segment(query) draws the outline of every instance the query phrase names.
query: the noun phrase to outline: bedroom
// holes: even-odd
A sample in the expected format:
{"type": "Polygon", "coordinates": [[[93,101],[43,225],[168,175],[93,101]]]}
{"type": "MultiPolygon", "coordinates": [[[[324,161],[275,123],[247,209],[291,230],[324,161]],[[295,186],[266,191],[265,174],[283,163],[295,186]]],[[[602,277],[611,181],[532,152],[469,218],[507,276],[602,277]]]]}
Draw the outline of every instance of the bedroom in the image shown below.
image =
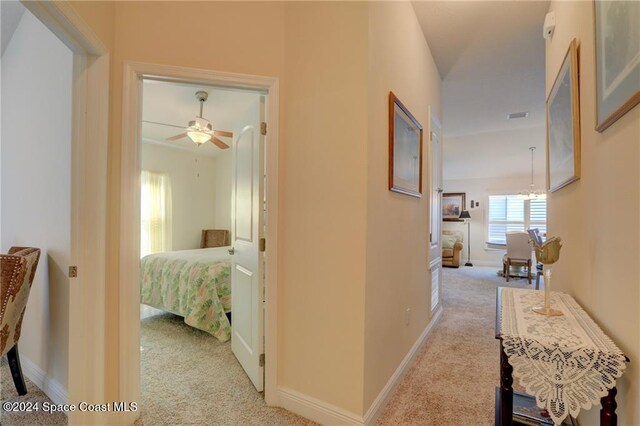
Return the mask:
{"type": "Polygon", "coordinates": [[[260,125],[264,115],[264,94],[253,91],[144,79],[142,83],[142,101],[140,157],[140,295],[140,351],[142,420],[151,424],[160,419],[181,423],[180,415],[197,410],[209,416],[224,405],[248,403],[262,405],[263,371],[259,358],[263,348],[262,303],[258,296],[258,277],[262,276],[264,261],[257,236],[263,235],[261,197],[264,174],[260,125]],[[185,398],[166,398],[166,391],[185,398]],[[218,378],[204,381],[205,376],[218,378]]]}

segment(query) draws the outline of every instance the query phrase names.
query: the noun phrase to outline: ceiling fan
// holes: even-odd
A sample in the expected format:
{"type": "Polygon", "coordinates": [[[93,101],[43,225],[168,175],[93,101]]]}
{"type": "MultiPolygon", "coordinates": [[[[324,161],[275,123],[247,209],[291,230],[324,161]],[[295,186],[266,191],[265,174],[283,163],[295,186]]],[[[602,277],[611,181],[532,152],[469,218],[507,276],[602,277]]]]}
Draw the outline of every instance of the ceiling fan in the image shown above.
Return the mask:
{"type": "Polygon", "coordinates": [[[183,138],[188,137],[197,145],[201,145],[209,141],[221,149],[228,149],[229,145],[217,137],[233,137],[233,133],[228,131],[215,130],[210,122],[202,117],[204,103],[208,98],[208,93],[205,91],[198,91],[194,94],[200,103],[200,114],[194,120],[190,121],[187,127],[177,126],[169,124],[143,120],[143,122],[162,125],[184,129],[184,132],[165,139],[168,141],[175,141],[183,138]]]}

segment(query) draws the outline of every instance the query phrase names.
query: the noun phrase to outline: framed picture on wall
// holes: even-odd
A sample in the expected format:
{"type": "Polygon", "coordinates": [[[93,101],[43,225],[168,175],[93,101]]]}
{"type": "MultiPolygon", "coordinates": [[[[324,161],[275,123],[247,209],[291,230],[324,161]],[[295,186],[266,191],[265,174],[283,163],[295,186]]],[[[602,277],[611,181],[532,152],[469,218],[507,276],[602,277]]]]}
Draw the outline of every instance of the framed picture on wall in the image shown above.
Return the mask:
{"type": "Polygon", "coordinates": [[[640,1],[594,1],[595,50],[596,88],[596,130],[602,132],[625,114],[640,102],[640,1]]]}
{"type": "Polygon", "coordinates": [[[580,175],[580,124],[578,90],[578,64],[577,43],[575,39],[571,42],[546,103],[547,117],[547,185],[549,190],[553,192],[579,179],[580,175]]]}
{"type": "Polygon", "coordinates": [[[466,193],[443,193],[442,198],[442,215],[443,221],[462,221],[459,217],[461,212],[465,209],[466,203],[466,193]]]}
{"type": "Polygon", "coordinates": [[[389,97],[389,190],[416,197],[421,197],[422,187],[422,171],[423,127],[391,91],[389,97]]]}

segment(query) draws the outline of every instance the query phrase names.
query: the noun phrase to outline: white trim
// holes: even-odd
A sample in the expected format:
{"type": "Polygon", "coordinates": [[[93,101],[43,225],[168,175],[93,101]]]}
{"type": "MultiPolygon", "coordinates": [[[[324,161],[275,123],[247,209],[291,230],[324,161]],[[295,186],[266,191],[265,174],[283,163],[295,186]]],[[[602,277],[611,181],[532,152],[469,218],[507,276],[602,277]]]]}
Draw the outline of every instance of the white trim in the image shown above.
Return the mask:
{"type": "Polygon", "coordinates": [[[288,388],[278,388],[279,397],[282,407],[292,412],[311,420],[324,425],[363,425],[363,420],[361,416],[317,399],[288,388]]]}
{"type": "Polygon", "coordinates": [[[394,392],[394,391],[414,361],[416,356],[427,339],[433,329],[442,316],[443,310],[440,304],[432,317],[430,322],[416,341],[387,383],[367,411],[363,419],[363,425],[372,425],[376,423],[394,392]]]}
{"type": "MultiPolygon", "coordinates": [[[[278,277],[277,273],[278,223],[278,165],[279,83],[277,78],[247,75],[182,67],[131,62],[124,62],[123,123],[121,145],[121,181],[120,236],[129,236],[120,239],[119,304],[120,308],[119,325],[120,346],[119,351],[119,381],[120,399],[126,401],[140,401],[139,320],[139,238],[139,220],[133,212],[139,211],[140,135],[142,79],[149,78],[166,81],[201,84],[262,91],[267,91],[267,119],[269,128],[266,143],[267,204],[268,208],[266,238],[267,242],[266,267],[265,358],[265,400],[268,405],[278,405],[277,378],[277,291],[278,277]]],[[[133,422],[136,414],[122,421],[133,422]]]]}
{"type": "Polygon", "coordinates": [[[430,261],[429,267],[429,271],[430,270],[436,267],[441,266],[442,262],[442,257],[440,256],[430,261]]]}
{"type": "MultiPolygon", "coordinates": [[[[108,147],[110,59],[105,46],[71,5],[66,2],[36,1],[23,1],[24,5],[74,52],[71,178],[71,242],[70,265],[78,266],[78,278],[70,279],[69,306],[69,369],[67,397],[72,404],[82,401],[103,401],[105,397],[105,344],[106,326],[105,315],[107,200],[107,151],[108,147]]],[[[69,424],[101,424],[109,416],[104,413],[86,413],[74,412],[69,415],[69,424]]]]}
{"type": "Polygon", "coordinates": [[[94,56],[100,56],[108,53],[107,49],[88,24],[81,18],[73,7],[66,2],[36,1],[29,1],[21,0],[22,4],[42,22],[66,45],[75,53],[79,53],[94,56]]]}
{"type": "Polygon", "coordinates": [[[29,359],[21,355],[20,361],[24,376],[25,376],[46,394],[51,399],[54,404],[68,404],[68,395],[67,388],[56,380],[52,379],[34,363],[29,359]]]}

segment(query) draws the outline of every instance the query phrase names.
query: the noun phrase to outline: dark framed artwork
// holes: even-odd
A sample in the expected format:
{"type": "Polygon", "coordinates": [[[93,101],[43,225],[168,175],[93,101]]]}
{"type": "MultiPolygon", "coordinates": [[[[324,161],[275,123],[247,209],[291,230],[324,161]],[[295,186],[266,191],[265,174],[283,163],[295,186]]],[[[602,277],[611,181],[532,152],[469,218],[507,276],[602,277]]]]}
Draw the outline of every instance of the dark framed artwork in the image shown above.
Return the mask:
{"type": "Polygon", "coordinates": [[[595,66],[596,74],[596,131],[602,132],[629,111],[640,102],[640,1],[594,1],[595,66]]]}
{"type": "Polygon", "coordinates": [[[552,193],[579,179],[580,175],[580,125],[578,83],[578,64],[577,41],[573,39],[565,56],[546,103],[547,121],[547,187],[552,193]]]}
{"type": "Polygon", "coordinates": [[[416,197],[421,197],[422,187],[423,127],[391,91],[389,97],[389,190],[416,197]]]}
{"type": "Polygon", "coordinates": [[[459,219],[460,213],[464,210],[466,205],[466,193],[443,193],[442,198],[442,215],[443,221],[462,221],[462,219],[459,219]]]}

